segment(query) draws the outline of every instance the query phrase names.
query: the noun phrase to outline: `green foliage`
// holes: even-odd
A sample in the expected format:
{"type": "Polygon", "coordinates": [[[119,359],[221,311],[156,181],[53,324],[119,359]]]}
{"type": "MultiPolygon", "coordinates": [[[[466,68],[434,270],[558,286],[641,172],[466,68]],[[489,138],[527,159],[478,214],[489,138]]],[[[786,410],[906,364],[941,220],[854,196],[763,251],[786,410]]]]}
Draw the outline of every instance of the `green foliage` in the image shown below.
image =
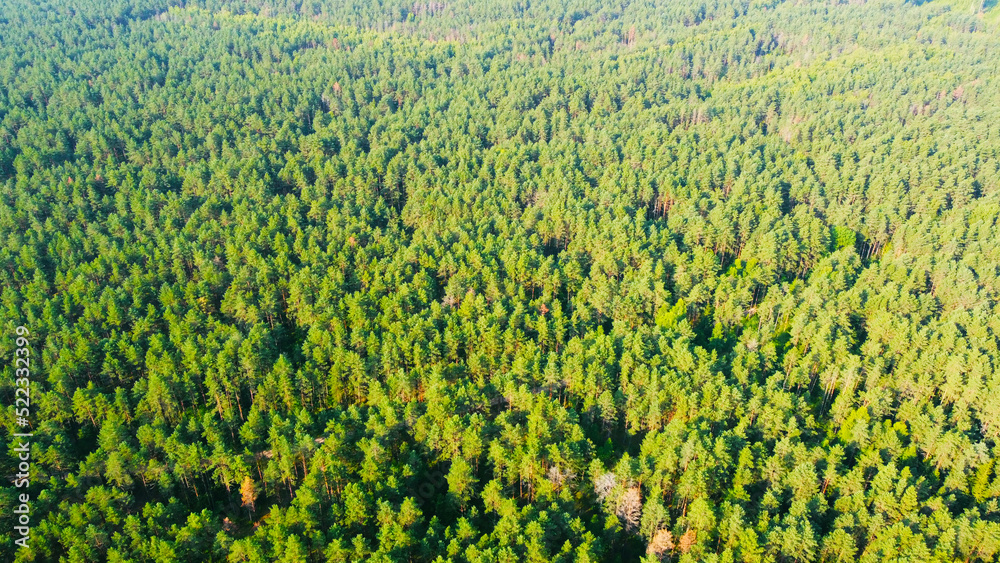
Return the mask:
{"type": "Polygon", "coordinates": [[[834,251],[846,248],[854,248],[857,244],[857,233],[850,228],[837,226],[833,226],[831,230],[831,235],[834,251]]]}
{"type": "Polygon", "coordinates": [[[667,328],[675,328],[680,320],[686,318],[687,314],[687,307],[683,299],[679,299],[672,307],[668,307],[665,303],[660,306],[655,317],[655,324],[660,327],[667,328]]]}
{"type": "MultiPolygon", "coordinates": [[[[1000,313],[1000,164],[997,7],[950,2],[553,2],[309,2],[0,0],[0,325],[29,327],[32,358],[32,549],[14,550],[10,529],[0,531],[4,561],[996,561],[1000,553],[1000,313]]],[[[0,378],[2,405],[14,405],[12,362],[0,378]]],[[[0,510],[11,515],[19,488],[0,487],[0,510]]],[[[8,451],[14,446],[14,412],[0,423],[8,451]]],[[[0,471],[13,476],[15,457],[0,455],[0,471]]],[[[4,338],[0,350],[12,358],[13,338],[4,338]]]]}

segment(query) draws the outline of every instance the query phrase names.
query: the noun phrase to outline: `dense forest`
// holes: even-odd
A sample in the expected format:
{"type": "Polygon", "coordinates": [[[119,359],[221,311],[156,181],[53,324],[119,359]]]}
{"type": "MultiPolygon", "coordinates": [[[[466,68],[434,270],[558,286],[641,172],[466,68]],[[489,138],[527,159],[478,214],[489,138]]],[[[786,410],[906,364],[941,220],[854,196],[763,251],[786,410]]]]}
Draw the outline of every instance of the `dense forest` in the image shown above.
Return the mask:
{"type": "Polygon", "coordinates": [[[0,559],[5,561],[418,562],[967,562],[1000,560],[1000,11],[994,0],[646,0],[251,0],[0,0],[0,429],[6,451],[0,458],[0,559]],[[30,428],[17,423],[18,348],[30,353],[30,428]],[[15,508],[24,492],[32,497],[30,547],[15,546],[15,508]],[[30,487],[17,488],[19,433],[32,433],[30,487]]]}

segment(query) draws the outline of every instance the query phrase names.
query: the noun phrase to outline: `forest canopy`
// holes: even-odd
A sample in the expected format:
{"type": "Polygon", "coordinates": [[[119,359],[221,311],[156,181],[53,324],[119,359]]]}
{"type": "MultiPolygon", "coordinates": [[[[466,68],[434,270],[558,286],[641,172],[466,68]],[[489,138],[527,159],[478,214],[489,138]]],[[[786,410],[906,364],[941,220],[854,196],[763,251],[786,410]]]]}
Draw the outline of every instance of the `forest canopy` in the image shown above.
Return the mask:
{"type": "Polygon", "coordinates": [[[0,0],[0,381],[2,474],[18,473],[17,434],[31,431],[31,487],[0,486],[0,559],[19,562],[320,561],[968,562],[1000,559],[1000,11],[995,1],[569,0],[303,0],[0,0]],[[31,426],[16,425],[15,329],[31,331],[31,426]],[[30,548],[15,546],[14,512],[26,490],[32,499],[30,548]]]}

